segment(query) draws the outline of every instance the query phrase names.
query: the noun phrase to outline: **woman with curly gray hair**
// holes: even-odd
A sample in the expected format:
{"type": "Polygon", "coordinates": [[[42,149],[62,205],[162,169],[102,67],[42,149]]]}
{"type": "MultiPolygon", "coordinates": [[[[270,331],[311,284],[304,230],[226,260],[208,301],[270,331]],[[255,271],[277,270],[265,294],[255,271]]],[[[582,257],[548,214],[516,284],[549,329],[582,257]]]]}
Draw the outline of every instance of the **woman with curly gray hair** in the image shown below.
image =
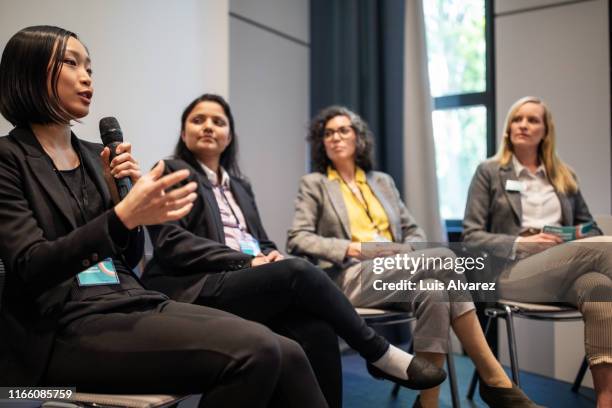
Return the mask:
{"type": "MultiPolygon", "coordinates": [[[[333,278],[354,306],[394,308],[414,312],[418,319],[414,335],[414,347],[416,354],[441,367],[448,350],[449,327],[453,328],[468,354],[474,362],[482,380],[480,392],[483,399],[490,407],[535,407],[534,403],[511,382],[487,345],[475,312],[469,293],[446,290],[427,290],[445,284],[451,280],[464,280],[463,276],[445,268],[422,267],[411,274],[402,269],[385,270],[384,275],[374,272],[374,258],[381,256],[375,244],[386,242],[400,244],[400,250],[405,257],[455,259],[454,253],[446,248],[414,249],[417,243],[426,241],[425,235],[405,206],[391,177],[385,173],[374,171],[371,156],[373,147],[372,134],[364,120],[346,107],[332,106],[323,110],[312,120],[307,139],[310,144],[314,171],[301,179],[292,226],[288,233],[288,252],[312,259],[333,278]],[[380,280],[394,283],[410,280],[415,290],[380,290],[380,280]]],[[[414,407],[434,407],[438,405],[439,387],[422,391],[414,407]]],[[[381,244],[386,256],[390,245],[381,244]]]]}

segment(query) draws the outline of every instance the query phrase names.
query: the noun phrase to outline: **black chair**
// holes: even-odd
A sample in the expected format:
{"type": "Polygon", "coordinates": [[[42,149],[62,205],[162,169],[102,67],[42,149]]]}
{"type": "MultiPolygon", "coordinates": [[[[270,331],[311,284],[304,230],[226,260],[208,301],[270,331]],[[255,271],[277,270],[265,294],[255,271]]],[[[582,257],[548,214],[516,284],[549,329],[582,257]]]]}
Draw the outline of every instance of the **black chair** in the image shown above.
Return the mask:
{"type": "MultiPolygon", "coordinates": [[[[499,318],[505,318],[507,333],[512,376],[514,382],[520,387],[520,373],[514,326],[514,317],[538,320],[559,322],[564,321],[573,321],[582,320],[582,315],[573,307],[562,305],[545,304],[518,302],[500,299],[497,307],[485,309],[485,313],[488,317],[487,324],[485,330],[485,336],[490,329],[492,321],[499,318]]],[[[572,392],[577,392],[580,387],[588,366],[586,356],[582,362],[572,387],[572,392]]],[[[477,372],[474,371],[467,396],[468,399],[473,399],[477,383],[479,379],[477,372]]]]}
{"type": "MultiPolygon", "coordinates": [[[[415,321],[416,317],[412,313],[406,312],[374,308],[361,308],[359,307],[355,309],[361,317],[371,326],[386,326],[402,324],[409,324],[415,321]]],[[[449,340],[449,352],[447,355],[447,368],[453,408],[460,408],[460,402],[459,393],[457,385],[454,361],[450,347],[451,343],[449,340]]],[[[396,384],[392,391],[392,396],[396,397],[400,391],[400,386],[396,384]]],[[[412,337],[408,349],[412,353],[412,337]]]]}

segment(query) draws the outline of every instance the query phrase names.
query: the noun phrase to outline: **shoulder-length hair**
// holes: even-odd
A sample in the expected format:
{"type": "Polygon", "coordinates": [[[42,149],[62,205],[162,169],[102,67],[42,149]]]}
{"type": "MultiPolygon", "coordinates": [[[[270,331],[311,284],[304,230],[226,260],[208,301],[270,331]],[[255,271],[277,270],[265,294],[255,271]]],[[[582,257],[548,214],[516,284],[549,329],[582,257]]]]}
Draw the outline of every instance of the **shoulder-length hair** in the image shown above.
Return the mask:
{"type": "Polygon", "coordinates": [[[543,117],[545,129],[545,135],[538,147],[538,156],[546,170],[547,176],[550,182],[558,192],[565,194],[570,193],[575,193],[578,188],[575,177],[571,169],[560,159],[556,153],[556,133],[555,126],[551,111],[542,99],[534,96],[526,96],[516,101],[510,108],[505,119],[504,128],[503,139],[499,150],[495,157],[502,166],[508,165],[511,161],[514,150],[510,136],[510,127],[514,117],[521,106],[527,103],[533,103],[542,106],[544,112],[543,117]]]}
{"type": "Polygon", "coordinates": [[[230,140],[229,144],[222,153],[220,157],[220,164],[232,177],[243,178],[243,176],[238,165],[238,144],[237,135],[235,128],[234,119],[229,105],[225,99],[220,95],[207,93],[200,96],[193,100],[184,110],[181,116],[181,129],[177,143],[174,150],[174,156],[187,162],[196,168],[199,166],[196,158],[192,152],[188,149],[181,136],[184,132],[187,119],[189,115],[198,104],[205,101],[215,102],[221,106],[229,122],[230,140]]]}
{"type": "Polygon", "coordinates": [[[373,170],[373,161],[372,157],[373,143],[372,133],[367,124],[359,115],[343,106],[330,106],[320,111],[312,120],[309,126],[309,131],[307,139],[310,145],[310,151],[313,170],[322,173],[326,173],[328,165],[333,167],[333,164],[326,154],[324,143],[325,126],[328,121],[338,116],[344,116],[348,117],[355,132],[356,136],[356,141],[355,164],[366,172],[373,170]]]}
{"type": "Polygon", "coordinates": [[[0,62],[0,113],[14,126],[25,127],[32,123],[41,124],[55,123],[60,124],[66,124],[75,118],[61,105],[57,90],[58,77],[62,66],[67,42],[70,37],[78,39],[77,34],[58,27],[42,25],[24,28],[15,34],[7,43],[0,62]],[[51,93],[47,91],[49,82],[51,93]]]}

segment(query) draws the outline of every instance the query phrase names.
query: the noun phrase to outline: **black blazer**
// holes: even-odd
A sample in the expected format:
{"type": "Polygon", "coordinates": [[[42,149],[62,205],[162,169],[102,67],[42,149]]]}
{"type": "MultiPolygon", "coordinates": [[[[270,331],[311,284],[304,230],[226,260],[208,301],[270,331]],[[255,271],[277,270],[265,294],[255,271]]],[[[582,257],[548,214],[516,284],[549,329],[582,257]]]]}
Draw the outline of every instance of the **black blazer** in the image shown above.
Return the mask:
{"type": "Polygon", "coordinates": [[[109,224],[113,205],[108,187],[103,176],[103,169],[99,157],[102,145],[79,140],[72,134],[72,141],[80,149],[83,163],[101,193],[107,210],[80,228],[71,212],[70,199],[56,174],[52,163],[30,129],[16,128],[8,136],[0,137],[0,257],[5,263],[6,278],[0,313],[0,386],[33,386],[39,383],[48,363],[59,319],[75,276],[93,263],[110,256],[124,259],[129,267],[133,267],[142,256],[143,244],[142,229],[131,232],[126,248],[119,248],[110,237],[109,224]]]}
{"type": "MultiPolygon", "coordinates": [[[[147,264],[142,278],[149,288],[161,291],[175,300],[192,303],[201,292],[205,282],[208,278],[207,287],[214,287],[210,280],[222,278],[219,272],[244,269],[250,266],[252,256],[230,248],[226,245],[220,213],[212,187],[201,166],[193,166],[182,160],[165,160],[165,172],[169,173],[181,169],[190,169],[190,175],[184,183],[194,181],[198,182],[197,198],[190,213],[178,221],[148,227],[154,249],[153,259],[147,264]]],[[[262,252],[266,254],[276,249],[276,245],[269,240],[262,224],[251,187],[246,180],[230,177],[230,189],[245,218],[248,230],[259,242],[262,252]]]]}

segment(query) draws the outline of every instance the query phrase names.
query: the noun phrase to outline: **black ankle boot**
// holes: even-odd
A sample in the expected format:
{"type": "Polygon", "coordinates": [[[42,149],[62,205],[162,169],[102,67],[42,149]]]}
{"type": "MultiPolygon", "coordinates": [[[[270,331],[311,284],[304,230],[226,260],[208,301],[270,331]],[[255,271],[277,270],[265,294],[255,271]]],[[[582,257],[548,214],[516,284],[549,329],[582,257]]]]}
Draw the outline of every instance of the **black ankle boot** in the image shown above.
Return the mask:
{"type": "Polygon", "coordinates": [[[420,357],[415,356],[408,367],[407,372],[408,379],[407,380],[396,377],[386,373],[369,363],[367,365],[367,370],[374,378],[381,379],[386,379],[408,388],[419,390],[432,388],[442,383],[446,379],[446,374],[444,371],[428,361],[420,357]]]}
{"type": "Polygon", "coordinates": [[[512,383],[512,388],[491,387],[481,380],[479,389],[481,398],[489,407],[496,408],[544,408],[532,402],[529,398],[516,384],[512,383]]]}

